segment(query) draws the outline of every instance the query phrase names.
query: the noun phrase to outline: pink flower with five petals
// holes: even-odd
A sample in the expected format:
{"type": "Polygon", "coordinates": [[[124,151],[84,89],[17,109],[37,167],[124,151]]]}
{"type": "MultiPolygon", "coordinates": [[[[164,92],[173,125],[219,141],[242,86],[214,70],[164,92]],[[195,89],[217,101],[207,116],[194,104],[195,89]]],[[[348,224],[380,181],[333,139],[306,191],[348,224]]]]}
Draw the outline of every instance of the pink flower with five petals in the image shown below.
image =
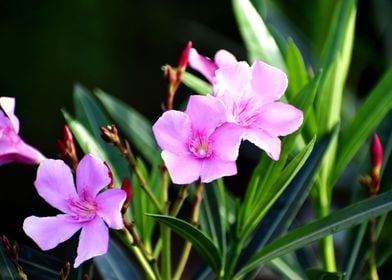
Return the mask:
{"type": "Polygon", "coordinates": [[[200,178],[202,182],[210,182],[218,178],[225,176],[237,174],[236,161],[241,140],[242,132],[240,128],[236,125],[226,123],[226,116],[225,109],[221,101],[212,96],[191,96],[185,112],[171,110],[164,113],[153,126],[153,132],[159,146],[163,149],[162,156],[173,182],[177,184],[188,184],[193,182],[200,178]]]}
{"type": "Polygon", "coordinates": [[[27,144],[22,140],[18,134],[19,130],[19,122],[18,118],[14,115],[15,103],[15,99],[8,97],[0,97],[0,104],[1,108],[0,113],[0,165],[6,164],[12,162],[19,162],[27,164],[38,164],[45,158],[39,151],[27,144]]]}
{"type": "Polygon", "coordinates": [[[108,248],[109,236],[108,227],[115,229],[120,229],[124,227],[121,210],[126,197],[125,191],[118,189],[109,189],[100,193],[100,191],[111,182],[108,168],[104,162],[87,153],[78,165],[76,173],[76,189],[74,184],[71,169],[61,160],[46,159],[39,165],[35,185],[39,195],[51,205],[64,213],[53,217],[41,217],[31,216],[25,219],[23,226],[25,233],[36,242],[42,250],[49,250],[68,239],[81,229],[74,268],[78,267],[81,263],[93,257],[105,254],[108,248]]]}

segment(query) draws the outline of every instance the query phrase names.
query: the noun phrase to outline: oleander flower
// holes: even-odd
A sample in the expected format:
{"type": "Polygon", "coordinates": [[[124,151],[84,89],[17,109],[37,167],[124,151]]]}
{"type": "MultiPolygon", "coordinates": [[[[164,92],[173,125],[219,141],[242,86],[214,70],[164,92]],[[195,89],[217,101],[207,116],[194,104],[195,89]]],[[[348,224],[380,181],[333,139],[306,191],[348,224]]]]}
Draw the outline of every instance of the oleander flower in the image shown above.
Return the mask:
{"type": "Polygon", "coordinates": [[[8,97],[0,97],[0,104],[1,108],[0,113],[0,166],[12,162],[18,162],[28,164],[39,164],[45,157],[37,150],[24,142],[18,134],[19,132],[19,122],[18,118],[14,115],[15,103],[15,99],[8,97]]]}
{"type": "Polygon", "coordinates": [[[87,153],[78,165],[76,173],[76,189],[75,187],[71,170],[62,160],[45,159],[38,168],[35,186],[40,196],[51,205],[64,213],[53,217],[41,217],[31,216],[25,219],[23,226],[25,233],[36,242],[42,250],[48,250],[67,240],[81,229],[74,267],[78,267],[83,262],[93,257],[105,254],[108,248],[109,236],[108,227],[115,229],[120,229],[124,227],[121,210],[126,197],[125,191],[118,189],[109,189],[99,192],[111,182],[108,168],[104,162],[87,153]]]}
{"type": "Polygon", "coordinates": [[[195,70],[199,72],[212,84],[213,84],[215,76],[215,71],[220,68],[222,68],[234,65],[238,62],[234,55],[229,52],[225,50],[219,50],[215,55],[213,61],[209,58],[199,54],[196,49],[192,48],[190,52],[189,61],[189,66],[195,70]]]}
{"type": "Polygon", "coordinates": [[[303,112],[291,105],[278,101],[283,95],[287,87],[287,77],[284,72],[274,67],[260,61],[256,61],[251,67],[245,62],[238,62],[228,67],[220,68],[215,71],[214,90],[214,95],[218,98],[225,104],[229,122],[235,123],[243,128],[243,139],[248,140],[267,153],[269,157],[275,160],[279,159],[281,147],[281,142],[278,136],[285,136],[297,130],[301,125],[303,121],[303,112]]]}
{"type": "Polygon", "coordinates": [[[193,182],[200,178],[202,182],[210,182],[218,178],[225,176],[237,174],[236,161],[241,140],[242,132],[240,128],[236,125],[226,123],[226,116],[225,109],[221,101],[212,96],[191,96],[185,112],[173,110],[167,111],[161,116],[153,126],[153,132],[157,142],[162,150],[162,156],[173,182],[177,184],[188,184],[193,182]]]}

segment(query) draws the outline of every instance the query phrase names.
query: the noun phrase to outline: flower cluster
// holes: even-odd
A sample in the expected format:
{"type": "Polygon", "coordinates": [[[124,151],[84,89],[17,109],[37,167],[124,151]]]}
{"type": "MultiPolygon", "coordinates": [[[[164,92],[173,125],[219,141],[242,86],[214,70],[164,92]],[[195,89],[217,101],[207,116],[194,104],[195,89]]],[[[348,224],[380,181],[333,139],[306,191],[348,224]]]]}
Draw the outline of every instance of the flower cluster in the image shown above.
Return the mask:
{"type": "Polygon", "coordinates": [[[295,107],[277,100],[282,97],[287,87],[287,78],[284,72],[259,60],[250,65],[243,61],[239,61],[230,53],[224,50],[218,51],[213,61],[206,57],[199,55],[195,49],[191,49],[189,59],[189,66],[198,71],[211,83],[213,90],[212,94],[207,96],[191,96],[187,106],[185,112],[170,110],[164,113],[153,126],[153,131],[158,144],[162,150],[162,156],[173,182],[177,184],[189,184],[200,178],[202,182],[210,182],[220,177],[237,174],[236,161],[241,140],[247,140],[266,152],[274,160],[278,160],[280,155],[281,143],[279,136],[286,136],[299,128],[303,120],[303,113],[295,107]]]}

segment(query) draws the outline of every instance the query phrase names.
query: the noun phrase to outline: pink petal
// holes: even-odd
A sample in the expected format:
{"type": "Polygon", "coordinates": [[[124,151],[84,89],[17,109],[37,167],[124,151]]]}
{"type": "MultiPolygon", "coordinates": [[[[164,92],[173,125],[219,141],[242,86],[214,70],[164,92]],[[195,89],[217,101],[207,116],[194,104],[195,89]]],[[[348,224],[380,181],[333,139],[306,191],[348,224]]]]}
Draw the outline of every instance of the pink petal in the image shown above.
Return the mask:
{"type": "Polygon", "coordinates": [[[303,121],[303,115],[302,111],[298,109],[291,105],[279,102],[274,102],[262,106],[260,114],[258,116],[258,122],[263,130],[267,131],[270,135],[275,136],[284,136],[289,134],[297,130],[301,125],[303,121]]]}
{"type": "Polygon", "coordinates": [[[75,188],[71,171],[69,167],[61,160],[45,159],[40,165],[37,172],[37,177],[34,184],[40,196],[51,205],[56,208],[64,212],[69,212],[69,208],[68,203],[69,199],[75,199],[78,197],[75,188]]]}
{"type": "Polygon", "coordinates": [[[74,221],[74,219],[69,215],[65,214],[61,214],[54,217],[41,217],[31,216],[25,219],[23,225],[23,229],[28,236],[43,250],[47,250],[51,249],[55,247],[59,244],[67,240],[79,230],[82,226],[82,224],[74,221]]]}
{"type": "Polygon", "coordinates": [[[214,60],[217,66],[220,68],[236,65],[235,64],[238,62],[235,56],[231,53],[225,50],[219,50],[215,55],[214,60]]]}
{"type": "Polygon", "coordinates": [[[7,141],[6,139],[2,139],[0,146],[0,165],[12,162],[17,162],[27,164],[38,164],[44,160],[45,158],[39,151],[25,143],[19,138],[19,140],[17,144],[12,143],[11,141],[7,141]]]}
{"type": "Polygon", "coordinates": [[[208,136],[220,125],[226,121],[226,111],[224,106],[222,102],[217,98],[213,96],[206,96],[192,95],[189,100],[185,113],[189,115],[192,123],[192,130],[195,132],[204,132],[208,136]]]}
{"type": "Polygon", "coordinates": [[[191,155],[178,155],[171,153],[167,151],[162,151],[162,157],[168,170],[170,176],[174,184],[189,184],[195,181],[199,178],[202,165],[202,160],[196,159],[191,155]]]}
{"type": "Polygon", "coordinates": [[[77,191],[80,196],[87,195],[90,199],[94,198],[101,189],[108,185],[111,181],[108,168],[103,161],[97,158],[90,154],[86,154],[79,163],[77,169],[76,181],[77,191]]]}
{"type": "Polygon", "coordinates": [[[215,70],[217,69],[217,65],[212,61],[208,58],[200,55],[196,50],[196,49],[192,48],[190,52],[189,61],[189,66],[195,70],[199,72],[211,83],[212,83],[215,75],[215,70]]]}
{"type": "Polygon", "coordinates": [[[255,61],[251,68],[252,70],[252,79],[251,83],[252,89],[261,99],[260,100],[263,104],[267,103],[272,102],[282,97],[287,87],[287,77],[285,73],[279,69],[269,65],[260,61],[255,61]]]}
{"type": "Polygon", "coordinates": [[[278,160],[280,155],[281,146],[281,142],[279,138],[270,136],[269,134],[260,129],[248,129],[243,138],[251,142],[258,147],[266,152],[268,156],[274,160],[278,160]]]}
{"type": "Polygon", "coordinates": [[[243,133],[244,133],[244,129],[234,124],[227,123],[223,125],[216,129],[216,131],[212,134],[210,138],[213,142],[214,154],[219,156],[222,160],[233,161],[237,159],[243,133]]]}
{"type": "Polygon", "coordinates": [[[217,157],[212,157],[207,160],[204,161],[201,172],[201,181],[204,183],[208,183],[221,177],[234,175],[237,173],[237,169],[235,161],[229,161],[223,160],[217,157]]]}
{"type": "Polygon", "coordinates": [[[92,220],[84,225],[81,232],[79,239],[79,244],[77,250],[77,256],[75,260],[74,267],[78,267],[81,263],[93,257],[105,254],[107,252],[109,239],[109,234],[108,229],[102,219],[97,216],[97,217],[92,220]]]}
{"type": "Polygon", "coordinates": [[[245,62],[239,62],[234,65],[227,67],[218,69],[215,73],[216,77],[214,90],[217,90],[216,95],[220,96],[227,93],[234,97],[239,98],[243,93],[246,87],[250,80],[251,76],[249,65],[245,62]]]}
{"type": "Polygon", "coordinates": [[[120,189],[109,189],[99,194],[96,198],[97,208],[97,215],[103,218],[107,225],[111,228],[116,229],[120,229],[124,227],[121,211],[123,204],[126,198],[126,192],[120,189]]]}
{"type": "Polygon", "coordinates": [[[183,154],[188,152],[187,148],[185,144],[187,140],[191,133],[191,122],[188,115],[183,112],[171,110],[164,113],[155,123],[152,128],[154,135],[158,144],[161,149],[170,151],[179,154],[183,154]]]}
{"type": "Polygon", "coordinates": [[[0,97],[0,105],[1,107],[4,111],[7,116],[10,120],[16,133],[20,132],[19,131],[19,122],[18,118],[14,115],[15,105],[15,98],[5,97],[0,97]]]}

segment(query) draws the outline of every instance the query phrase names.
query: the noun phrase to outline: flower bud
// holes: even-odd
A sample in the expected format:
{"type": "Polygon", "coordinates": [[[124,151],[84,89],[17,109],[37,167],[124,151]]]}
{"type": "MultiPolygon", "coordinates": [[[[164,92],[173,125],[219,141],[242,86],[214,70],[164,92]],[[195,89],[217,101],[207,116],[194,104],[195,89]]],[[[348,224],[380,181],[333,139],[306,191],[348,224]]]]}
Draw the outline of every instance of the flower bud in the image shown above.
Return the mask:
{"type": "Polygon", "coordinates": [[[62,138],[57,140],[58,153],[59,157],[65,160],[71,164],[75,170],[78,163],[78,160],[73,136],[68,126],[64,124],[62,138]]]}
{"type": "Polygon", "coordinates": [[[128,178],[129,177],[124,177],[121,188],[123,190],[126,192],[127,196],[122,208],[122,214],[126,214],[125,213],[129,206],[132,195],[132,187],[128,178]]]}
{"type": "Polygon", "coordinates": [[[382,164],[383,156],[383,148],[381,144],[380,140],[377,134],[374,134],[372,138],[370,149],[371,159],[372,168],[371,173],[372,182],[371,186],[369,190],[369,194],[372,195],[378,193],[380,185],[380,173],[382,164]]]}
{"type": "Polygon", "coordinates": [[[192,47],[192,43],[190,40],[185,47],[182,53],[179,61],[177,73],[179,72],[183,72],[185,71],[188,64],[188,59],[189,61],[190,52],[192,47]]]}
{"type": "Polygon", "coordinates": [[[107,162],[104,162],[105,165],[108,169],[108,174],[111,180],[109,184],[108,183],[108,188],[114,188],[114,183],[113,174],[110,167],[107,162]]]}
{"type": "Polygon", "coordinates": [[[100,127],[101,132],[101,136],[104,141],[110,144],[112,144],[116,146],[120,144],[120,140],[116,126],[113,124],[112,124],[105,127],[100,127]]]}

